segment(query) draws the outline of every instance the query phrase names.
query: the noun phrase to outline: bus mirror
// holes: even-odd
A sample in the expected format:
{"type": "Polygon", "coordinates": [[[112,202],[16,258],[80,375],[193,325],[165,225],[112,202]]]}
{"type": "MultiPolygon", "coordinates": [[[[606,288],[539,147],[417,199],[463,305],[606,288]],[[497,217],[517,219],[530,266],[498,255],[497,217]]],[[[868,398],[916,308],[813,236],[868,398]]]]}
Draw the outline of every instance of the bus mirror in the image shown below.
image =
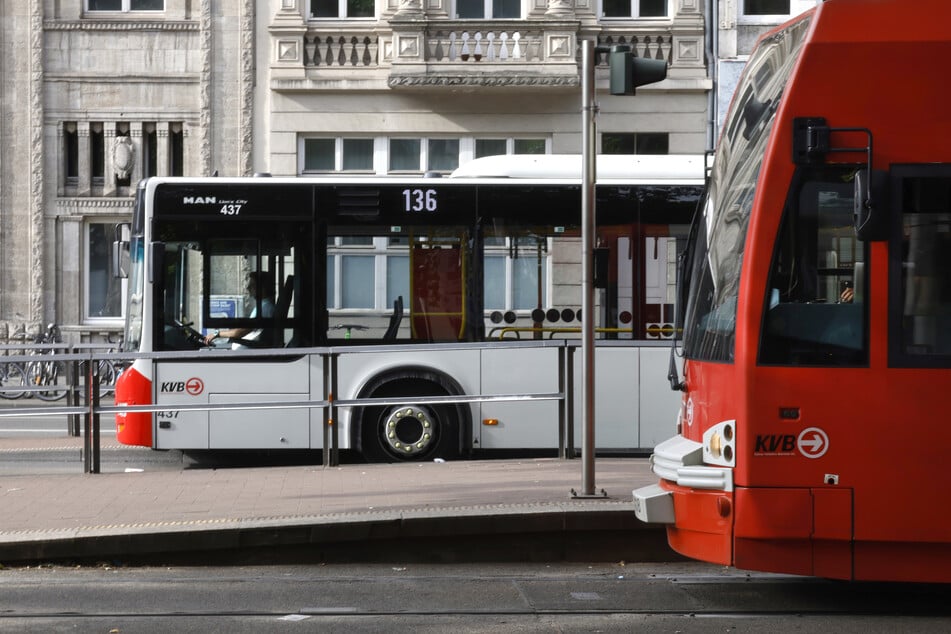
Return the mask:
{"type": "Polygon", "coordinates": [[[130,265],[130,254],[129,231],[130,228],[128,223],[120,223],[115,226],[115,239],[112,246],[112,266],[113,276],[117,278],[127,278],[130,265]]]}
{"type": "Polygon", "coordinates": [[[859,169],[854,175],[854,193],[853,212],[855,231],[857,238],[864,241],[875,241],[886,240],[888,236],[888,225],[887,172],[880,170],[859,169]]]}
{"type": "Polygon", "coordinates": [[[112,245],[112,269],[114,278],[127,278],[129,269],[130,261],[129,242],[115,241],[112,245]]]}

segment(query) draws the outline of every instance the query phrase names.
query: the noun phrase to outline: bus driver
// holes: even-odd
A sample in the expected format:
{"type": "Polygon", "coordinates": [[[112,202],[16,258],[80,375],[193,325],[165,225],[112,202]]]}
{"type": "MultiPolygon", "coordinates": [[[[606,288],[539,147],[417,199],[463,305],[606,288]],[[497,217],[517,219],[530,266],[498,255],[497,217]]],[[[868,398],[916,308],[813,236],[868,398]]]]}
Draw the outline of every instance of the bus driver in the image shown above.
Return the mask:
{"type": "MultiPolygon", "coordinates": [[[[274,298],[274,279],[271,271],[253,271],[249,273],[247,290],[254,303],[254,307],[250,313],[249,318],[254,319],[258,317],[258,300],[261,308],[260,316],[266,318],[273,318],[275,310],[274,298]],[[260,288],[260,297],[257,293],[260,288]]],[[[233,340],[232,349],[244,349],[254,346],[266,329],[234,328],[235,329],[214,330],[205,337],[206,345],[213,345],[216,339],[221,338],[233,340]]]]}

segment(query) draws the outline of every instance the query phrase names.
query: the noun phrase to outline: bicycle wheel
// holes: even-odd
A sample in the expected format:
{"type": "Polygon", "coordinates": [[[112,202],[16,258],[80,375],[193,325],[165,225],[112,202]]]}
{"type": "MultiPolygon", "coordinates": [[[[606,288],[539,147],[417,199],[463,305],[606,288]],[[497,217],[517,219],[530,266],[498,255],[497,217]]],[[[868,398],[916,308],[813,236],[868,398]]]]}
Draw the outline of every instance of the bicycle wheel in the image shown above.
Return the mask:
{"type": "Polygon", "coordinates": [[[55,401],[65,397],[68,386],[67,387],[65,368],[61,362],[49,361],[37,361],[29,363],[28,372],[29,384],[34,387],[43,389],[33,392],[40,400],[49,401],[55,401]]]}
{"type": "Polygon", "coordinates": [[[100,395],[105,396],[110,395],[114,393],[116,376],[117,372],[114,363],[106,359],[98,361],[98,366],[100,390],[100,395]]]}
{"type": "Polygon", "coordinates": [[[27,379],[26,374],[22,366],[18,363],[9,362],[0,364],[0,398],[11,399],[18,399],[24,396],[27,392],[23,389],[27,384],[27,379]]]}

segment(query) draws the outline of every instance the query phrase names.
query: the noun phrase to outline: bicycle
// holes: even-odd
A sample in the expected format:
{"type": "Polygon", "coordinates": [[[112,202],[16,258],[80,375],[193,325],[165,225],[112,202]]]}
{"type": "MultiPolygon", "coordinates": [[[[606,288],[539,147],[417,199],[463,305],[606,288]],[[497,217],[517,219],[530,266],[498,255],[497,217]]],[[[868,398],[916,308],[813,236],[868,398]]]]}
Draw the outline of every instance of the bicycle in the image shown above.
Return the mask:
{"type": "MultiPolygon", "coordinates": [[[[46,388],[48,389],[31,390],[30,394],[34,394],[40,399],[46,401],[55,401],[65,397],[68,387],[65,383],[60,382],[61,378],[65,379],[66,373],[65,364],[61,361],[51,360],[34,360],[26,363],[26,372],[29,385],[34,388],[46,388]]],[[[50,323],[45,331],[35,337],[34,341],[39,347],[33,350],[31,354],[37,356],[51,355],[56,353],[53,347],[45,347],[49,344],[61,343],[59,328],[56,324],[50,323]]]]}
{"type": "Polygon", "coordinates": [[[12,400],[22,398],[26,393],[25,388],[28,384],[27,376],[21,361],[14,361],[7,358],[0,362],[0,398],[12,400]]]}

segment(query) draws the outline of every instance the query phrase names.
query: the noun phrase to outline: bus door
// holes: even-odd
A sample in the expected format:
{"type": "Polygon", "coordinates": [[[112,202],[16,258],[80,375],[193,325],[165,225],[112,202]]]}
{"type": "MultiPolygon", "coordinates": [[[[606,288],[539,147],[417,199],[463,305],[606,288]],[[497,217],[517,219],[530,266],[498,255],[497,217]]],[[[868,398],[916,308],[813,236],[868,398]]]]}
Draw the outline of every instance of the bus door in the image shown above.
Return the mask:
{"type": "MultiPolygon", "coordinates": [[[[599,187],[595,264],[596,305],[599,311],[595,337],[599,341],[596,362],[596,404],[599,420],[608,421],[598,435],[599,445],[646,449],[667,438],[673,431],[673,412],[677,411],[680,395],[670,390],[666,379],[670,354],[669,340],[675,337],[676,268],[677,258],[685,247],[690,220],[700,194],[699,186],[640,186],[599,187]]],[[[576,442],[580,442],[580,431],[576,429],[576,442]]]]}
{"type": "Polygon", "coordinates": [[[423,341],[459,341],[465,339],[466,321],[466,244],[458,235],[444,236],[413,236],[410,248],[410,305],[412,338],[423,341]]]}

